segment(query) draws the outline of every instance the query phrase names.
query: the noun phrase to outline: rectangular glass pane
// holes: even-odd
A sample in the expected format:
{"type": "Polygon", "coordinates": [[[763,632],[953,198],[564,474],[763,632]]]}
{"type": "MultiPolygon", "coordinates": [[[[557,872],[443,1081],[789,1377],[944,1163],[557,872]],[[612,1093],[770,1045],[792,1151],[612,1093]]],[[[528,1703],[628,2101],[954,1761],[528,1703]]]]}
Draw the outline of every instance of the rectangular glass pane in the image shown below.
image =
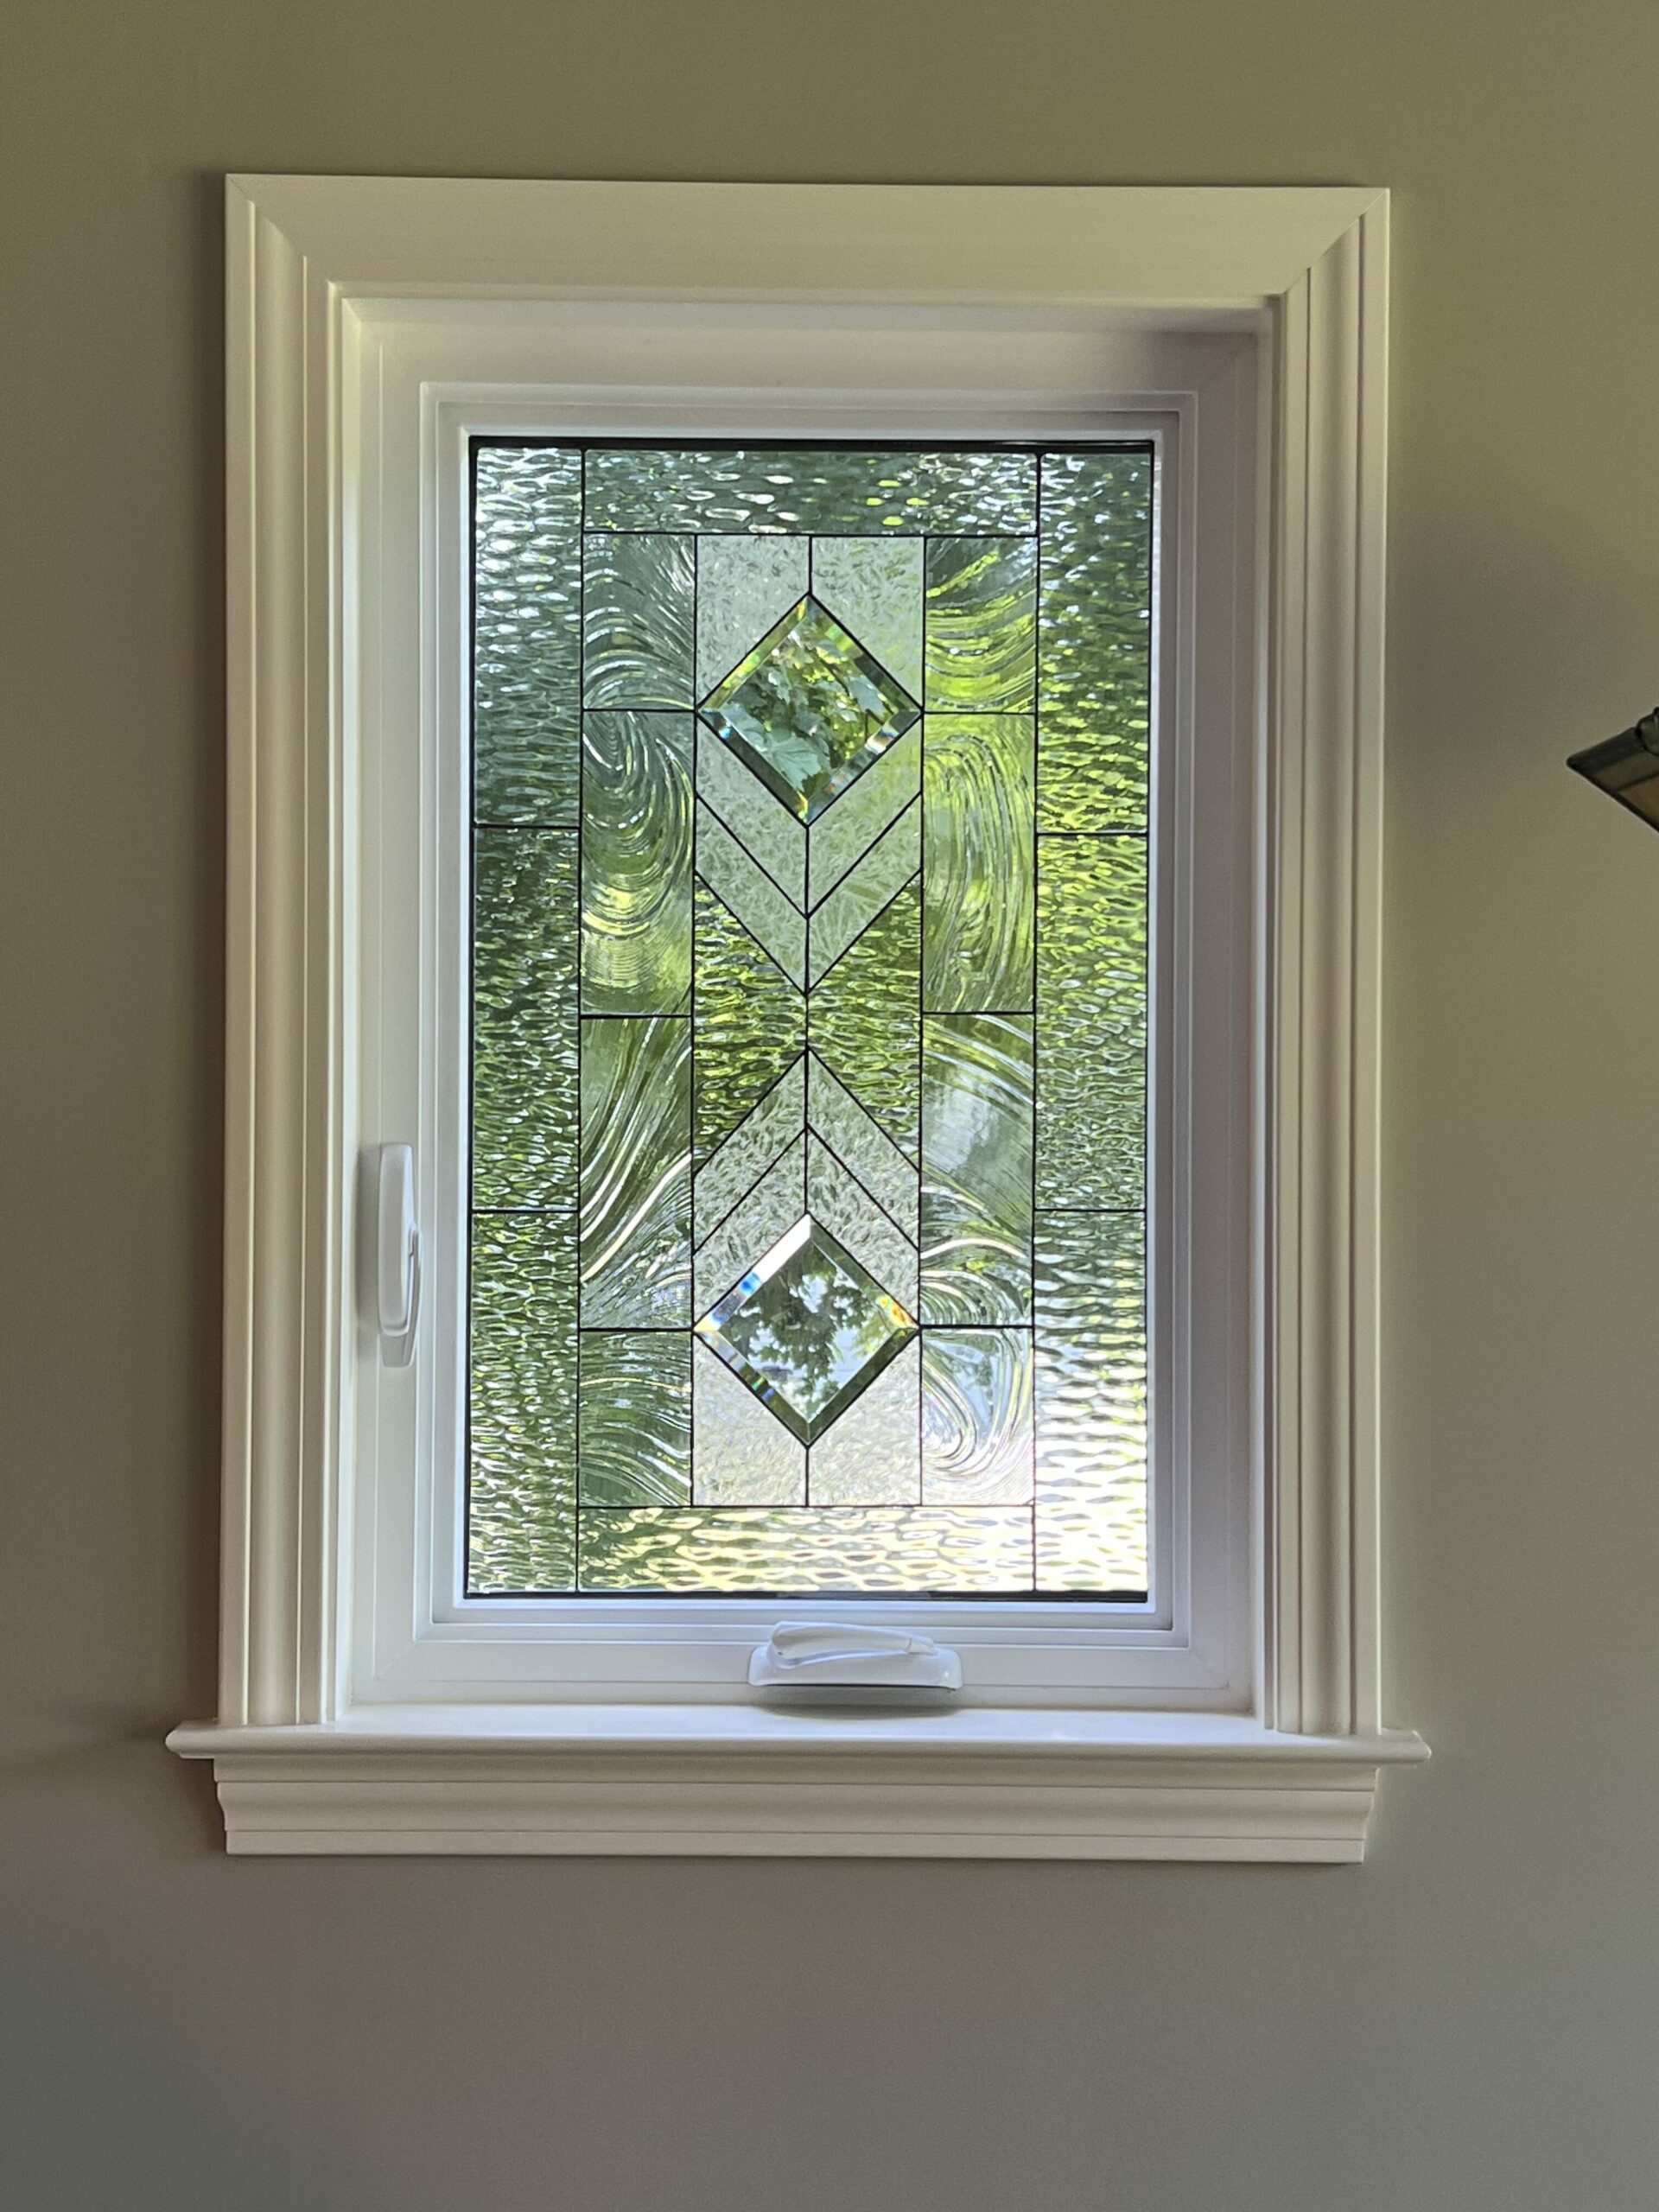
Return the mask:
{"type": "Polygon", "coordinates": [[[477,448],[468,1580],[476,1592],[906,1592],[1007,1597],[1141,1590],[1147,1573],[1145,1183],[1152,455],[1144,448],[684,448],[575,442],[477,448]]]}

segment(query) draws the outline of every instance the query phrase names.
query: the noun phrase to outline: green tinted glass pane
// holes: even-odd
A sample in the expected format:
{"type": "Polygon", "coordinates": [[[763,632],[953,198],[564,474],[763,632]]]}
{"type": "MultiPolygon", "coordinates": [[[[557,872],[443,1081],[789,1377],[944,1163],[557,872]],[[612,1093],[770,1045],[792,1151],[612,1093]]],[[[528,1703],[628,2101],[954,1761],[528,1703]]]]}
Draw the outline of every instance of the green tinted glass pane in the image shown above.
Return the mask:
{"type": "Polygon", "coordinates": [[[620,537],[590,534],[583,540],[583,697],[587,707],[688,708],[695,702],[694,546],[689,539],[657,536],[620,537]]]}
{"type": "Polygon", "coordinates": [[[809,1452],[809,1496],[812,1505],[914,1505],[919,1502],[920,1339],[913,1339],[809,1452]]]}
{"type": "Polygon", "coordinates": [[[699,1241],[711,1234],[733,1207],[801,1134],[805,1125],[806,1062],[804,1055],[790,1063],[696,1174],[694,1188],[695,1229],[699,1241]]]}
{"type": "Polygon", "coordinates": [[[573,831],[479,830],[475,842],[473,1131],[474,1200],[479,1205],[573,1205],[575,1199],[577,840],[573,831]]]}
{"type": "Polygon", "coordinates": [[[690,717],[658,712],[607,712],[584,716],[582,856],[582,1001],[585,1014],[677,1013],[688,999],[691,969],[691,751],[694,727],[690,717]]]}
{"type": "Polygon", "coordinates": [[[806,1449],[707,1344],[694,1339],[692,1354],[696,1440],[693,1493],[696,1504],[719,1507],[801,1506],[806,1498],[806,1449]]]}
{"type": "Polygon", "coordinates": [[[921,1318],[929,1324],[991,1324],[1029,1321],[1031,1313],[1032,1135],[1032,1018],[975,1014],[927,1017],[923,1025],[921,1249],[921,1318]]]}
{"type": "Polygon", "coordinates": [[[703,696],[724,678],[790,608],[804,597],[809,587],[809,545],[803,537],[706,537],[697,541],[697,695],[703,696]]]}
{"type": "Polygon", "coordinates": [[[815,1052],[809,1058],[808,1118],[810,1128],[912,1239],[917,1235],[918,1200],[918,1170],[815,1052]]]}
{"type": "Polygon", "coordinates": [[[804,906],[808,831],[750,769],[705,726],[697,727],[697,790],[705,804],[796,906],[804,906]]]}
{"type": "Polygon", "coordinates": [[[574,825],[577,818],[578,719],[581,663],[581,455],[574,450],[480,446],[476,459],[474,681],[474,807],[479,821],[574,825]]]}
{"type": "Polygon", "coordinates": [[[1033,1400],[1031,1333],[1026,1329],[927,1330],[922,1338],[922,1497],[931,1505],[1018,1504],[1028,1503],[1033,1496],[1033,1400]]]}
{"type": "Polygon", "coordinates": [[[1038,1212],[1036,1236],[1036,1532],[1039,1584],[1046,1588],[1140,1592],[1148,1586],[1147,1501],[1147,1314],[1143,1223],[1139,1213],[1038,1212]]]}
{"type": "Polygon", "coordinates": [[[575,1224],[571,1214],[478,1212],[473,1218],[468,1473],[469,1586],[479,1592],[568,1586],[574,1573],[576,1363],[575,1224]]]}
{"type": "Polygon", "coordinates": [[[1035,679],[1037,541],[953,538],[930,542],[926,550],[925,701],[930,710],[1029,713],[1033,702],[1035,679]]]}
{"type": "Polygon", "coordinates": [[[812,1047],[895,1143],[913,1159],[918,1153],[919,1087],[919,892],[913,884],[893,897],[812,992],[809,1002],[809,1032],[812,1047]]]}
{"type": "Polygon", "coordinates": [[[696,1141],[698,1162],[708,1160],[803,1050],[806,1001],[755,939],[713,893],[700,882],[696,888],[696,1141]]]}
{"type": "Polygon", "coordinates": [[[947,454],[757,448],[741,451],[681,451],[620,448],[591,450],[588,458],[586,527],[595,530],[738,532],[830,532],[879,536],[950,531],[1030,532],[1036,525],[1036,467],[1033,455],[1014,453],[947,454]]]}
{"type": "Polygon", "coordinates": [[[600,1019],[582,1023],[581,1319],[585,1327],[685,1325],[690,1319],[690,1025],[683,1019],[600,1019]]]}
{"type": "Polygon", "coordinates": [[[1038,1014],[1039,1082],[1037,1153],[1038,1203],[1058,1206],[1138,1207],[1145,1174],[1147,885],[1146,845],[1137,837],[1091,839],[1054,836],[1039,839],[1038,1014]]]}
{"type": "Polygon", "coordinates": [[[1105,449],[1093,454],[1048,454],[1043,462],[1039,705],[1042,728],[1038,807],[1045,830],[1088,831],[1142,827],[1147,820],[1152,621],[1152,456],[1144,451],[1105,449]]]}
{"type": "Polygon", "coordinates": [[[925,727],[925,1002],[930,1012],[1029,1011],[1033,1006],[1035,912],[1033,785],[1035,727],[1027,717],[931,715],[925,727]]]}
{"type": "Polygon", "coordinates": [[[1032,1581],[1029,1508],[930,1509],[830,1506],[785,1511],[711,1510],[594,1512],[582,1515],[581,1584],[585,1590],[812,1592],[924,1590],[944,1594],[1029,1592],[1032,1581]]]}
{"type": "Polygon", "coordinates": [[[690,1498],[691,1383],[690,1338],[677,1331],[658,1329],[640,1332],[584,1331],[581,1337],[579,1490],[583,1507],[690,1503],[690,1498]]]}
{"type": "Polygon", "coordinates": [[[823,537],[812,542],[812,588],[816,594],[872,655],[893,673],[913,698],[922,696],[923,569],[921,542],[917,538],[823,537]]]}

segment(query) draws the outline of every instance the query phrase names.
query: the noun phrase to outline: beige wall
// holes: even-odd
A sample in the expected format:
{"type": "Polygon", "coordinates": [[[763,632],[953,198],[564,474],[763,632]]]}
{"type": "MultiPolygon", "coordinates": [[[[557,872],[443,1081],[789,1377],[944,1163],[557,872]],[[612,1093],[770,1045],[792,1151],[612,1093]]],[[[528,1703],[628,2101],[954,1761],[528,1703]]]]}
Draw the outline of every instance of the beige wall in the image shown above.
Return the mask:
{"type": "Polygon", "coordinates": [[[1626,2212],[1659,2197],[1659,1484],[1658,841],[1566,775],[1562,754],[1620,726],[1659,694],[1659,197],[1651,146],[1659,16],[1647,0],[15,0],[3,28],[3,1362],[6,1816],[0,2212],[1626,2212]],[[1387,1382],[1393,1706],[1435,1744],[1434,1767],[1388,1784],[1371,1865],[1361,1872],[1001,1866],[226,1861],[207,1788],[159,1749],[167,1725],[211,1706],[221,882],[219,191],[226,168],[661,177],[1388,183],[1396,193],[1395,486],[1390,675],[1387,1382]]]}

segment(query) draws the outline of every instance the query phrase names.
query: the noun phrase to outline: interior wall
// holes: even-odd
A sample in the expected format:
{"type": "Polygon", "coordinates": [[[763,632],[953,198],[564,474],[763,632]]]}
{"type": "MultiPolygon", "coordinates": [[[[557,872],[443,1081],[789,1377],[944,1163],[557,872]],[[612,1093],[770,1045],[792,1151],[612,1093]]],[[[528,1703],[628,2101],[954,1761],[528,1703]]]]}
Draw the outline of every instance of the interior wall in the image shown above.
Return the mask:
{"type": "Polygon", "coordinates": [[[1659,841],[1563,771],[1564,753],[1628,723],[1659,690],[1659,316],[1651,131],[1659,14],[1639,0],[12,0],[0,73],[5,419],[0,604],[6,764],[0,1251],[6,1748],[0,2203],[6,2212],[848,2211],[1042,2212],[1649,2212],[1659,2178],[1659,1941],[1652,1841],[1659,1827],[1657,1182],[1649,1170],[1659,1071],[1659,841]],[[1433,1742],[1431,1768],[1389,1779],[1363,1870],[828,1863],[226,1860],[207,1782],[161,1750],[167,1726],[213,1706],[222,893],[220,174],[227,169],[891,181],[1378,182],[1396,193],[1389,772],[1386,1389],[1390,1707],[1433,1742]]]}

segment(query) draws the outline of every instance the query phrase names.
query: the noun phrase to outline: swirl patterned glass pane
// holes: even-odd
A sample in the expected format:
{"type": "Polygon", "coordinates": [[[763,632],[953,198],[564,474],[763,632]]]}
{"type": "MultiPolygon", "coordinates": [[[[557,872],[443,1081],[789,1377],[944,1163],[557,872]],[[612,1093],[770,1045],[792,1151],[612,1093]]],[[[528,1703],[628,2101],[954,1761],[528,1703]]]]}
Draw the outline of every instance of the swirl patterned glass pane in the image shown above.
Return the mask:
{"type": "Polygon", "coordinates": [[[1146,448],[682,448],[594,443],[479,448],[474,518],[476,658],[469,1589],[689,1594],[876,1591],[1012,1597],[1138,1591],[1146,1576],[1146,1330],[1141,1208],[1146,1137],[1147,846],[1146,823],[1153,466],[1146,448]]]}

